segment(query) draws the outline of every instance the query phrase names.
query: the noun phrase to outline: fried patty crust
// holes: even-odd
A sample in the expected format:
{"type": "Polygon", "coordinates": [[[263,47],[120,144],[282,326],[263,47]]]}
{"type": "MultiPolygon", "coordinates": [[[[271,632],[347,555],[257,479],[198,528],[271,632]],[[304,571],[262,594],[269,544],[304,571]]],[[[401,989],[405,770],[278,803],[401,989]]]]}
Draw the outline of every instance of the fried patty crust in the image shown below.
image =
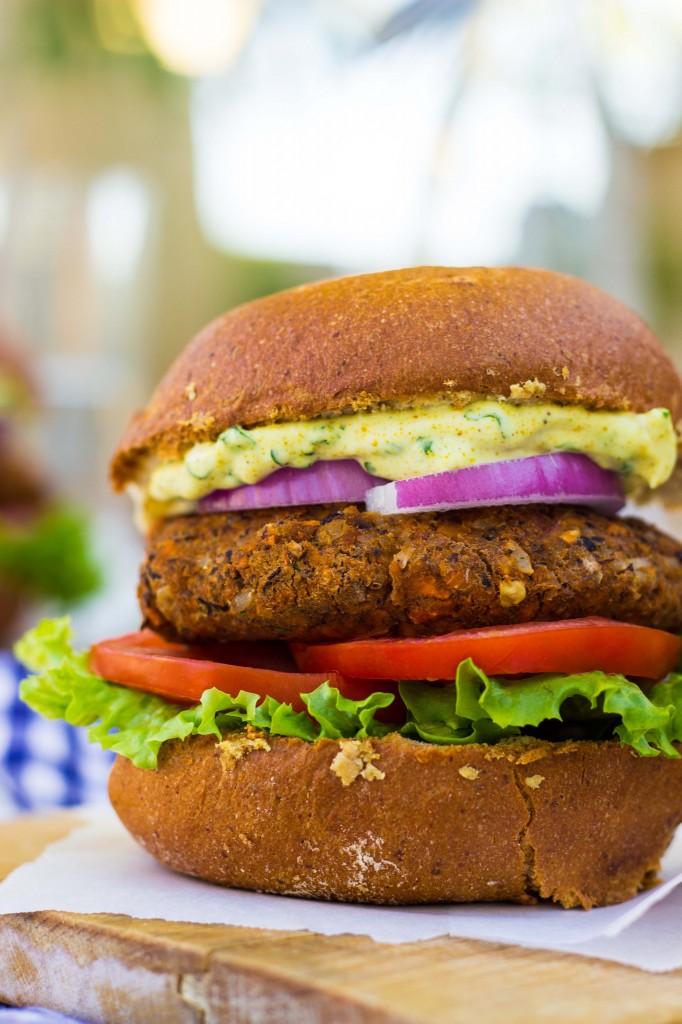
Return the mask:
{"type": "Polygon", "coordinates": [[[283,639],[317,642],[384,636],[431,636],[458,629],[599,615],[674,632],[682,630],[682,546],[653,527],[633,518],[609,519],[588,510],[566,506],[526,506],[387,516],[367,512],[358,507],[335,505],[179,517],[159,524],[150,536],[138,592],[146,625],[167,636],[191,640],[283,639]]]}

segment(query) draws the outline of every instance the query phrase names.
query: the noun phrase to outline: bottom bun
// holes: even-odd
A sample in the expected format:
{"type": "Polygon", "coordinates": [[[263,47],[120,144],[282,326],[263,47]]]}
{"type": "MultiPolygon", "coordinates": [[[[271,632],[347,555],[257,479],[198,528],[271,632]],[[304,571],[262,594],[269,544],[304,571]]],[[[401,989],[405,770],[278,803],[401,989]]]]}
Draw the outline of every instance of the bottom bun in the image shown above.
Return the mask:
{"type": "Polygon", "coordinates": [[[387,904],[484,901],[534,902],[541,897],[568,907],[592,907],[624,901],[654,882],[660,859],[682,817],[682,760],[641,757],[614,741],[553,743],[520,739],[494,745],[438,746],[391,735],[383,739],[306,742],[248,731],[229,735],[221,745],[209,736],[170,742],[161,749],[158,770],[144,770],[119,757],[114,766],[109,787],[111,801],[122,822],[145,849],[170,868],[227,886],[326,899],[387,904]]]}

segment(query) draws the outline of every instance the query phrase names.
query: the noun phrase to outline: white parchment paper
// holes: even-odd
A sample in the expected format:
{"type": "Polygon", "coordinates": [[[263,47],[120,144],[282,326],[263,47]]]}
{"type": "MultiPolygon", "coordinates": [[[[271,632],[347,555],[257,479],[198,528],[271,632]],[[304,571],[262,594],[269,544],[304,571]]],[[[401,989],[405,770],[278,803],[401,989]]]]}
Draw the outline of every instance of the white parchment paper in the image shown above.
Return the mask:
{"type": "Polygon", "coordinates": [[[45,910],[124,914],[134,917],[207,924],[221,924],[287,930],[307,930],[326,935],[350,934],[367,936],[379,942],[403,943],[450,935],[565,951],[617,961],[655,972],[682,967],[682,888],[682,830],[663,859],[663,884],[621,905],[585,911],[560,909],[550,905],[526,906],[485,904],[399,907],[365,907],[225,889],[167,871],[136,845],[108,807],[90,811],[85,822],[65,838],[48,846],[36,860],[17,868],[0,886],[0,914],[45,910]]]}

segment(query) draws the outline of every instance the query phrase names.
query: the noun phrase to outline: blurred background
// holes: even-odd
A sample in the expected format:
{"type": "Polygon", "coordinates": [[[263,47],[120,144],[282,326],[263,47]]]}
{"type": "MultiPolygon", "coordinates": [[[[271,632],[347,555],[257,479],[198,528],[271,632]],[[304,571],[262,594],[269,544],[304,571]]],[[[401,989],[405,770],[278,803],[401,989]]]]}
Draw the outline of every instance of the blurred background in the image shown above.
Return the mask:
{"type": "Polygon", "coordinates": [[[574,273],[608,289],[646,316],[682,366],[682,5],[679,0],[4,0],[0,6],[0,329],[29,359],[44,409],[32,427],[34,447],[55,485],[88,512],[107,585],[76,614],[82,642],[138,627],[134,590],[140,544],[129,522],[127,502],[109,493],[105,467],[132,409],[144,403],[154,384],[185,343],[205,322],[235,304],[289,285],[334,274],[418,264],[524,263],[574,273]]]}

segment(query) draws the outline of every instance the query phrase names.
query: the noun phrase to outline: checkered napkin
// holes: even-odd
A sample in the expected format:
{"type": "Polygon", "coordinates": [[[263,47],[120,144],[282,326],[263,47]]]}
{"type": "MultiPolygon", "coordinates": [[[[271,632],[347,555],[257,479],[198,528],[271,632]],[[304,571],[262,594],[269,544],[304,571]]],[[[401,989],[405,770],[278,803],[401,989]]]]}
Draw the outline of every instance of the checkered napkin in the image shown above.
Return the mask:
{"type": "Polygon", "coordinates": [[[18,685],[25,672],[9,652],[0,652],[0,818],[12,817],[19,812],[60,807],[69,807],[103,798],[106,790],[106,781],[112,757],[88,742],[85,730],[76,729],[60,721],[49,721],[34,713],[18,697],[18,685]]]}
{"type": "MultiPolygon", "coordinates": [[[[84,730],[75,729],[61,721],[49,721],[34,713],[18,697],[18,685],[25,672],[9,652],[0,652],[0,818],[10,818],[20,812],[78,805],[103,798],[112,756],[89,744],[84,730]]],[[[0,1005],[0,1024],[71,1024],[73,1018],[39,1008],[17,1009],[0,1005]]]]}

